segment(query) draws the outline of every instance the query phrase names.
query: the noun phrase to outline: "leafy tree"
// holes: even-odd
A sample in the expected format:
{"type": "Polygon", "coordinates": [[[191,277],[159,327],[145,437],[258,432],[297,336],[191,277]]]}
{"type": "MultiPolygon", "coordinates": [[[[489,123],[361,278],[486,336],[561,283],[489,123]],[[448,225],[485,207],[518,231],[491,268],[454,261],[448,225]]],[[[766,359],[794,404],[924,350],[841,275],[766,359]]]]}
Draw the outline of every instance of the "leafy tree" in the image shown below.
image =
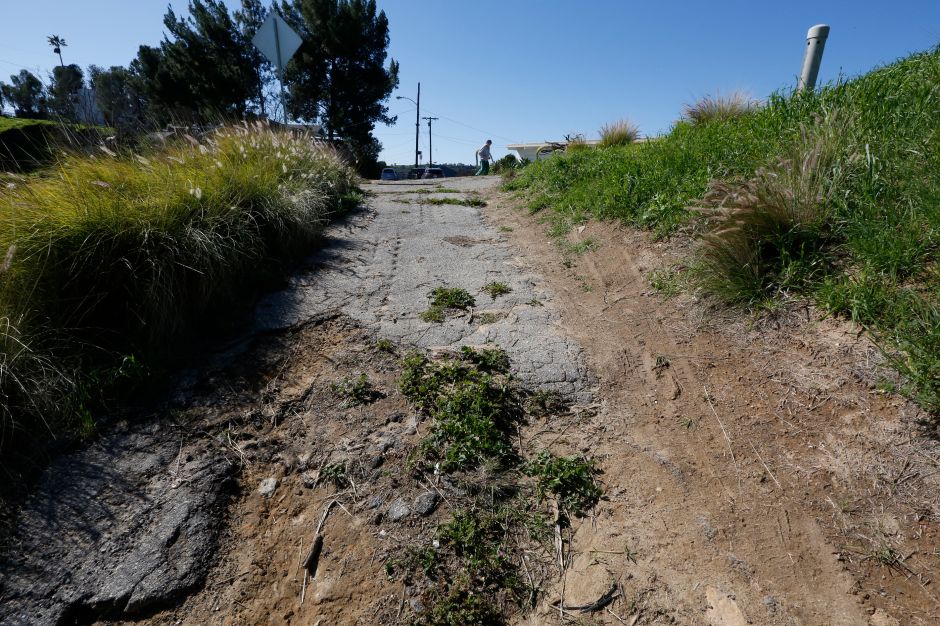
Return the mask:
{"type": "Polygon", "coordinates": [[[11,84],[0,84],[4,100],[11,104],[17,117],[34,118],[42,118],[46,116],[47,106],[45,90],[41,81],[26,69],[20,71],[18,75],[11,75],[11,84]]]}
{"type": "Polygon", "coordinates": [[[59,56],[60,62],[60,66],[64,66],[64,62],[62,58],[61,49],[62,48],[67,46],[65,39],[57,35],[51,35],[47,37],[48,44],[53,48],[53,52],[59,56]]]}
{"type": "Polygon", "coordinates": [[[136,78],[129,69],[119,66],[113,66],[108,70],[95,66],[90,67],[90,83],[95,93],[95,100],[104,117],[107,124],[122,132],[138,128],[142,122],[143,107],[140,95],[137,90],[136,78]]]}
{"type": "Polygon", "coordinates": [[[374,163],[381,145],[371,134],[377,121],[390,125],[396,120],[389,116],[385,103],[398,82],[399,63],[393,60],[385,67],[389,42],[388,21],[384,11],[377,11],[375,0],[294,0],[291,5],[285,0],[281,7],[286,19],[299,29],[305,42],[289,65],[286,78],[290,88],[290,111],[296,118],[321,122],[329,137],[342,137],[350,146],[360,161],[374,163]]]}
{"type": "Polygon", "coordinates": [[[53,68],[51,84],[49,90],[48,106],[54,114],[65,119],[72,120],[76,119],[76,108],[80,92],[84,85],[84,78],[82,70],[75,63],[67,66],[61,66],[53,68]]]}
{"type": "Polygon", "coordinates": [[[169,35],[158,48],[141,46],[131,68],[138,77],[138,87],[152,115],[163,121],[176,117],[182,118],[213,119],[219,116],[243,116],[247,110],[247,103],[258,94],[258,73],[255,66],[255,58],[241,31],[236,28],[231,15],[221,0],[190,0],[188,18],[178,18],[170,7],[163,20],[169,35]]]}

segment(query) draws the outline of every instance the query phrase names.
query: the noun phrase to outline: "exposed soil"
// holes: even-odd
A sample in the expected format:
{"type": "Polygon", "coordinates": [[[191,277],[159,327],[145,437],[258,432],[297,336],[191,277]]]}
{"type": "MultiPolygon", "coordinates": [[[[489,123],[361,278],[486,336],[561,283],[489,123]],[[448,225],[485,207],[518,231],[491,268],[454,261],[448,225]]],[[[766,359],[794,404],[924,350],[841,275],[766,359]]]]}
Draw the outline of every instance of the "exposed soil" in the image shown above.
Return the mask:
{"type": "Polygon", "coordinates": [[[570,235],[572,243],[591,236],[600,246],[566,263],[539,222],[502,195],[484,211],[492,223],[512,229],[507,236],[525,263],[538,268],[557,297],[566,329],[582,344],[590,368],[599,378],[603,410],[580,432],[566,434],[575,446],[588,446],[605,461],[605,485],[612,501],[593,524],[581,526],[571,548],[581,554],[566,577],[566,593],[578,600],[594,596],[614,577],[623,580],[639,623],[798,624],[940,624],[940,605],[932,581],[940,563],[937,541],[940,449],[920,425],[924,416],[912,402],[877,391],[877,383],[891,374],[880,368],[881,354],[852,324],[823,318],[813,309],[789,310],[759,319],[712,310],[690,296],[668,300],[649,287],[649,273],[682,258],[681,244],[653,242],[649,235],[613,224],[592,223],[570,235]],[[627,545],[637,562],[596,550],[623,550],[627,545]]]}
{"type": "MultiPolygon", "coordinates": [[[[398,390],[401,354],[410,347],[441,353],[463,344],[497,344],[506,348],[523,385],[563,392],[574,408],[528,422],[516,443],[523,453],[585,454],[598,459],[606,500],[560,535],[563,569],[549,546],[528,546],[530,577],[539,589],[533,610],[508,609],[518,624],[940,624],[940,604],[932,580],[939,565],[940,447],[924,433],[916,405],[878,390],[883,358],[855,327],[805,307],[754,318],[714,310],[689,295],[667,299],[650,288],[649,273],[682,257],[682,242],[653,242],[648,234],[597,222],[571,234],[572,242],[591,236],[600,246],[580,256],[563,255],[538,220],[495,189],[491,178],[454,182],[467,192],[484,192],[487,208],[425,205],[416,195],[407,208],[384,197],[410,190],[409,183],[377,186],[376,210],[328,232],[326,250],[290,287],[260,308],[261,330],[229,357],[200,373],[176,403],[173,436],[164,436],[155,461],[177,482],[193,467],[214,482],[235,483],[209,498],[215,529],[187,557],[205,564],[180,577],[177,592],[121,617],[127,594],[118,594],[105,607],[81,599],[82,612],[61,623],[212,624],[395,624],[427,611],[429,581],[389,576],[388,565],[413,547],[433,545],[434,529],[462,505],[461,491],[438,475],[412,472],[409,462],[428,427],[398,390]],[[498,299],[478,294],[479,310],[454,314],[438,325],[418,321],[426,291],[440,283],[465,286],[474,293],[491,280],[507,281],[514,291],[498,299]],[[374,394],[356,407],[333,386],[366,373],[374,394]],[[315,577],[306,576],[302,564],[320,526],[324,544],[315,577]],[[614,591],[612,602],[579,612],[614,591]],[[179,454],[163,453],[176,440],[179,454]]],[[[486,472],[461,479],[486,482],[486,472]]],[[[82,550],[100,549],[91,538],[82,550]]],[[[173,566],[165,553],[160,567],[173,566]]]]}

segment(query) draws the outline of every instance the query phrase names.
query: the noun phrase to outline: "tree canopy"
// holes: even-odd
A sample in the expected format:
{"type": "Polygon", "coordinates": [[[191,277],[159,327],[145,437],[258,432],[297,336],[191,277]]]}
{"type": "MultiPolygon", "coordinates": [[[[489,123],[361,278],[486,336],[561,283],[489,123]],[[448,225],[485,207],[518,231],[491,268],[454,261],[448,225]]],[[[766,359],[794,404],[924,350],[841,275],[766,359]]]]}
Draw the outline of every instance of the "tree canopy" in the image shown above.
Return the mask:
{"type": "Polygon", "coordinates": [[[66,66],[61,65],[53,68],[51,84],[48,91],[48,106],[52,113],[63,119],[75,121],[76,117],[76,109],[80,92],[84,86],[84,76],[80,67],[74,64],[66,66]]]}
{"type": "Polygon", "coordinates": [[[0,83],[0,89],[3,95],[3,99],[13,106],[16,117],[39,118],[47,117],[47,102],[45,89],[41,81],[29,71],[24,69],[17,74],[11,76],[11,84],[0,83]]]}
{"type": "Polygon", "coordinates": [[[250,43],[236,26],[225,5],[219,0],[190,0],[188,18],[179,18],[170,7],[163,20],[169,34],[159,47],[141,46],[131,68],[138,78],[137,85],[148,106],[148,112],[161,121],[217,118],[221,116],[244,116],[249,107],[249,101],[257,97],[259,89],[256,59],[250,43]]]}
{"type": "Polygon", "coordinates": [[[282,2],[282,12],[302,36],[305,42],[289,65],[286,77],[290,92],[289,110],[296,118],[320,122],[330,137],[339,136],[348,141],[359,157],[376,159],[380,145],[371,134],[376,123],[394,123],[385,103],[398,82],[399,64],[392,59],[386,68],[389,31],[388,19],[383,11],[377,11],[375,0],[294,0],[294,3],[282,2]]]}

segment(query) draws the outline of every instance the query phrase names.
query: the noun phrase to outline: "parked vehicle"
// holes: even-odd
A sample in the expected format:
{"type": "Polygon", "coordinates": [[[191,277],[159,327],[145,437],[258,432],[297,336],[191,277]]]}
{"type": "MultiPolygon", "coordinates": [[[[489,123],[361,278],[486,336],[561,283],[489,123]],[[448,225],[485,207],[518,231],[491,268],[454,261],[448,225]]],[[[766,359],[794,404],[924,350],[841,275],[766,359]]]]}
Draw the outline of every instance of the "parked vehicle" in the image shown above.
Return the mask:
{"type": "Polygon", "coordinates": [[[421,178],[424,179],[431,179],[444,178],[444,171],[440,168],[426,168],[423,172],[421,178]]]}
{"type": "Polygon", "coordinates": [[[412,180],[420,179],[424,172],[424,168],[412,168],[407,175],[407,179],[412,180]]]}
{"type": "Polygon", "coordinates": [[[380,180],[389,180],[391,181],[398,180],[398,176],[393,168],[384,168],[380,175],[380,180]]]}

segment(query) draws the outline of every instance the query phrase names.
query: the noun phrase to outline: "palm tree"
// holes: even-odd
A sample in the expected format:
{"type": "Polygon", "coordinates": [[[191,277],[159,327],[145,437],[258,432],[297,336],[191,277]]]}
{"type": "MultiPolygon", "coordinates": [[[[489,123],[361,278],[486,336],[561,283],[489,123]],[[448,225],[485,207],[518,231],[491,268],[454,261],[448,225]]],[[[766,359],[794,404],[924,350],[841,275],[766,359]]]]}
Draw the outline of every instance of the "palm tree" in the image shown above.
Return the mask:
{"type": "Polygon", "coordinates": [[[52,35],[47,37],[47,41],[51,47],[52,45],[54,53],[58,54],[60,59],[60,65],[64,67],[64,63],[62,58],[61,49],[62,47],[66,47],[67,45],[66,41],[61,37],[57,35],[52,35]]]}

